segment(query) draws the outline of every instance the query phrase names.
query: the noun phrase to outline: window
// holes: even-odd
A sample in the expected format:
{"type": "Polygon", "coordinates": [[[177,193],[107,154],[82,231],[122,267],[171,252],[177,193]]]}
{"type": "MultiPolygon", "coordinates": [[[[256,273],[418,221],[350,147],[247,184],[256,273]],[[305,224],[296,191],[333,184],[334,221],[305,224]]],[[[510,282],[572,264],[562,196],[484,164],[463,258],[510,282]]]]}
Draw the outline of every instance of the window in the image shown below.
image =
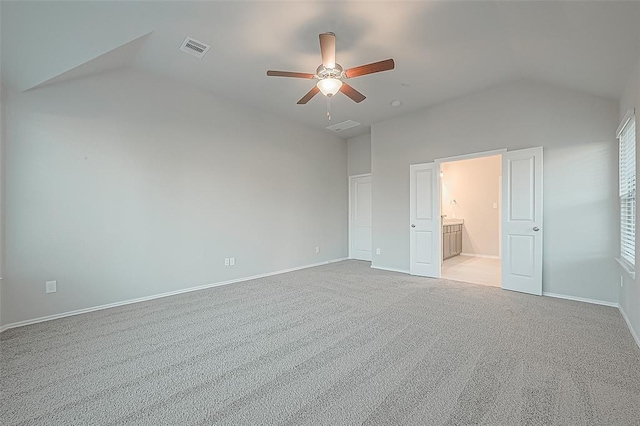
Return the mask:
{"type": "Polygon", "coordinates": [[[619,164],[620,202],[621,260],[629,266],[635,267],[635,228],[636,206],[636,140],[635,119],[634,110],[630,110],[627,114],[622,122],[618,132],[619,145],[620,149],[619,164]]]}

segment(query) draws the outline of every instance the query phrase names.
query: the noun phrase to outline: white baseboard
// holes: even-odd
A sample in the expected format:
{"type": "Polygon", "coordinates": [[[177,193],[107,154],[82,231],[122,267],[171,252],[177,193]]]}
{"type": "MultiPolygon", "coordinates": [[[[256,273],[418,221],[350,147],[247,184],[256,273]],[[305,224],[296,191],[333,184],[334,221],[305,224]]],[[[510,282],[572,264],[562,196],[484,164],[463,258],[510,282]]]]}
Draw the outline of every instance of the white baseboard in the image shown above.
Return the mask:
{"type": "Polygon", "coordinates": [[[623,309],[619,305],[619,310],[627,325],[629,330],[639,348],[640,346],[640,339],[633,328],[631,323],[629,319],[623,309]]]}
{"type": "Polygon", "coordinates": [[[348,258],[338,258],[330,260],[302,266],[246,277],[234,279],[226,281],[208,284],[144,297],[92,307],[31,319],[8,324],[0,327],[0,333],[9,329],[33,324],[57,319],[91,312],[106,309],[147,301],[210,288],[225,285],[267,277],[309,268],[325,265],[345,260],[348,258]]]}
{"type": "Polygon", "coordinates": [[[592,299],[578,297],[547,292],[543,292],[542,295],[544,296],[557,298],[569,300],[582,302],[612,307],[619,308],[619,304],[615,302],[611,302],[592,299]]]}
{"type": "Polygon", "coordinates": [[[381,270],[400,273],[406,274],[410,274],[410,272],[409,271],[391,268],[386,268],[384,267],[374,266],[372,264],[371,268],[381,270]]]}
{"type": "Polygon", "coordinates": [[[463,256],[475,257],[493,259],[501,259],[501,257],[500,256],[488,255],[478,254],[474,254],[462,252],[459,254],[463,256]]]}

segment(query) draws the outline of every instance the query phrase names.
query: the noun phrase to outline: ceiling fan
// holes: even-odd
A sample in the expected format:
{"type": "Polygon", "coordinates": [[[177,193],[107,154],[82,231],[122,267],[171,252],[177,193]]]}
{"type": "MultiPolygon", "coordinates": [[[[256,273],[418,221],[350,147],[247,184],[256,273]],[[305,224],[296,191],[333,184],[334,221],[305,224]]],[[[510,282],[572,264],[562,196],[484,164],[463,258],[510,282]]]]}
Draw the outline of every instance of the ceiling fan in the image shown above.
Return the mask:
{"type": "Polygon", "coordinates": [[[335,51],[336,39],[335,34],[331,32],[327,32],[319,35],[322,60],[322,64],[318,67],[315,74],[272,70],[267,71],[267,76],[286,77],[313,79],[318,79],[317,84],[304,96],[296,104],[305,104],[320,92],[329,98],[333,96],[339,91],[347,96],[357,103],[362,102],[366,97],[348,84],[343,80],[347,79],[389,70],[393,70],[395,66],[393,58],[344,70],[340,64],[336,63],[335,58],[335,51]]]}

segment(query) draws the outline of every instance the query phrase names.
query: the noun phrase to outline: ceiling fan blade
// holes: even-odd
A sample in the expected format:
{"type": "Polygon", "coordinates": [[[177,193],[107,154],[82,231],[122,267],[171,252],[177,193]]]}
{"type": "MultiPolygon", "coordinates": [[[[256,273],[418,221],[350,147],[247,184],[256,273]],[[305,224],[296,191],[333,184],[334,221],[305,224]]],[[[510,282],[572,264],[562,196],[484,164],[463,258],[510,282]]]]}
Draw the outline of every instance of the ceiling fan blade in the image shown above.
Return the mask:
{"type": "Polygon", "coordinates": [[[393,59],[389,59],[381,61],[348,69],[346,72],[346,77],[351,78],[374,73],[391,70],[395,69],[395,64],[393,59]]]}
{"type": "Polygon", "coordinates": [[[336,42],[335,33],[324,33],[319,35],[320,42],[320,46],[322,58],[322,63],[325,68],[329,68],[331,69],[335,68],[335,50],[336,42]]]}
{"type": "Polygon", "coordinates": [[[341,85],[340,91],[347,96],[357,103],[359,103],[366,99],[366,97],[361,93],[348,84],[343,82],[342,87],[341,85]]]}
{"type": "Polygon", "coordinates": [[[305,104],[316,95],[320,91],[318,87],[314,86],[310,91],[296,103],[300,105],[305,104]]]}
{"type": "Polygon", "coordinates": [[[268,70],[267,72],[267,76],[286,77],[300,78],[311,79],[315,77],[315,74],[305,73],[296,72],[280,71],[268,70]]]}

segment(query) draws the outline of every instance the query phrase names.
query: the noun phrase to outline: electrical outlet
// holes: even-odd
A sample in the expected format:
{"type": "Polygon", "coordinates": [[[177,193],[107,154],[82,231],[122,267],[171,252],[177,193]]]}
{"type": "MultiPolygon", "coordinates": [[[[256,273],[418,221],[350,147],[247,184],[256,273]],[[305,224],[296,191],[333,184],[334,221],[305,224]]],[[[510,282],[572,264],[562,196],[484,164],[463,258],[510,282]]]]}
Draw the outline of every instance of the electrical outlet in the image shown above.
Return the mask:
{"type": "Polygon", "coordinates": [[[376,250],[376,255],[380,255],[381,254],[381,250],[382,249],[378,248],[376,250]]]}
{"type": "Polygon", "coordinates": [[[52,293],[57,292],[57,281],[48,281],[46,282],[45,283],[45,289],[46,293],[52,293]]]}
{"type": "Polygon", "coordinates": [[[226,265],[224,266],[230,266],[230,258],[225,258],[224,264],[226,265]]]}
{"type": "Polygon", "coordinates": [[[230,266],[235,266],[235,257],[231,257],[230,260],[230,266]]]}
{"type": "Polygon", "coordinates": [[[319,246],[316,246],[315,248],[315,252],[318,253],[320,252],[320,250],[319,246]]]}

